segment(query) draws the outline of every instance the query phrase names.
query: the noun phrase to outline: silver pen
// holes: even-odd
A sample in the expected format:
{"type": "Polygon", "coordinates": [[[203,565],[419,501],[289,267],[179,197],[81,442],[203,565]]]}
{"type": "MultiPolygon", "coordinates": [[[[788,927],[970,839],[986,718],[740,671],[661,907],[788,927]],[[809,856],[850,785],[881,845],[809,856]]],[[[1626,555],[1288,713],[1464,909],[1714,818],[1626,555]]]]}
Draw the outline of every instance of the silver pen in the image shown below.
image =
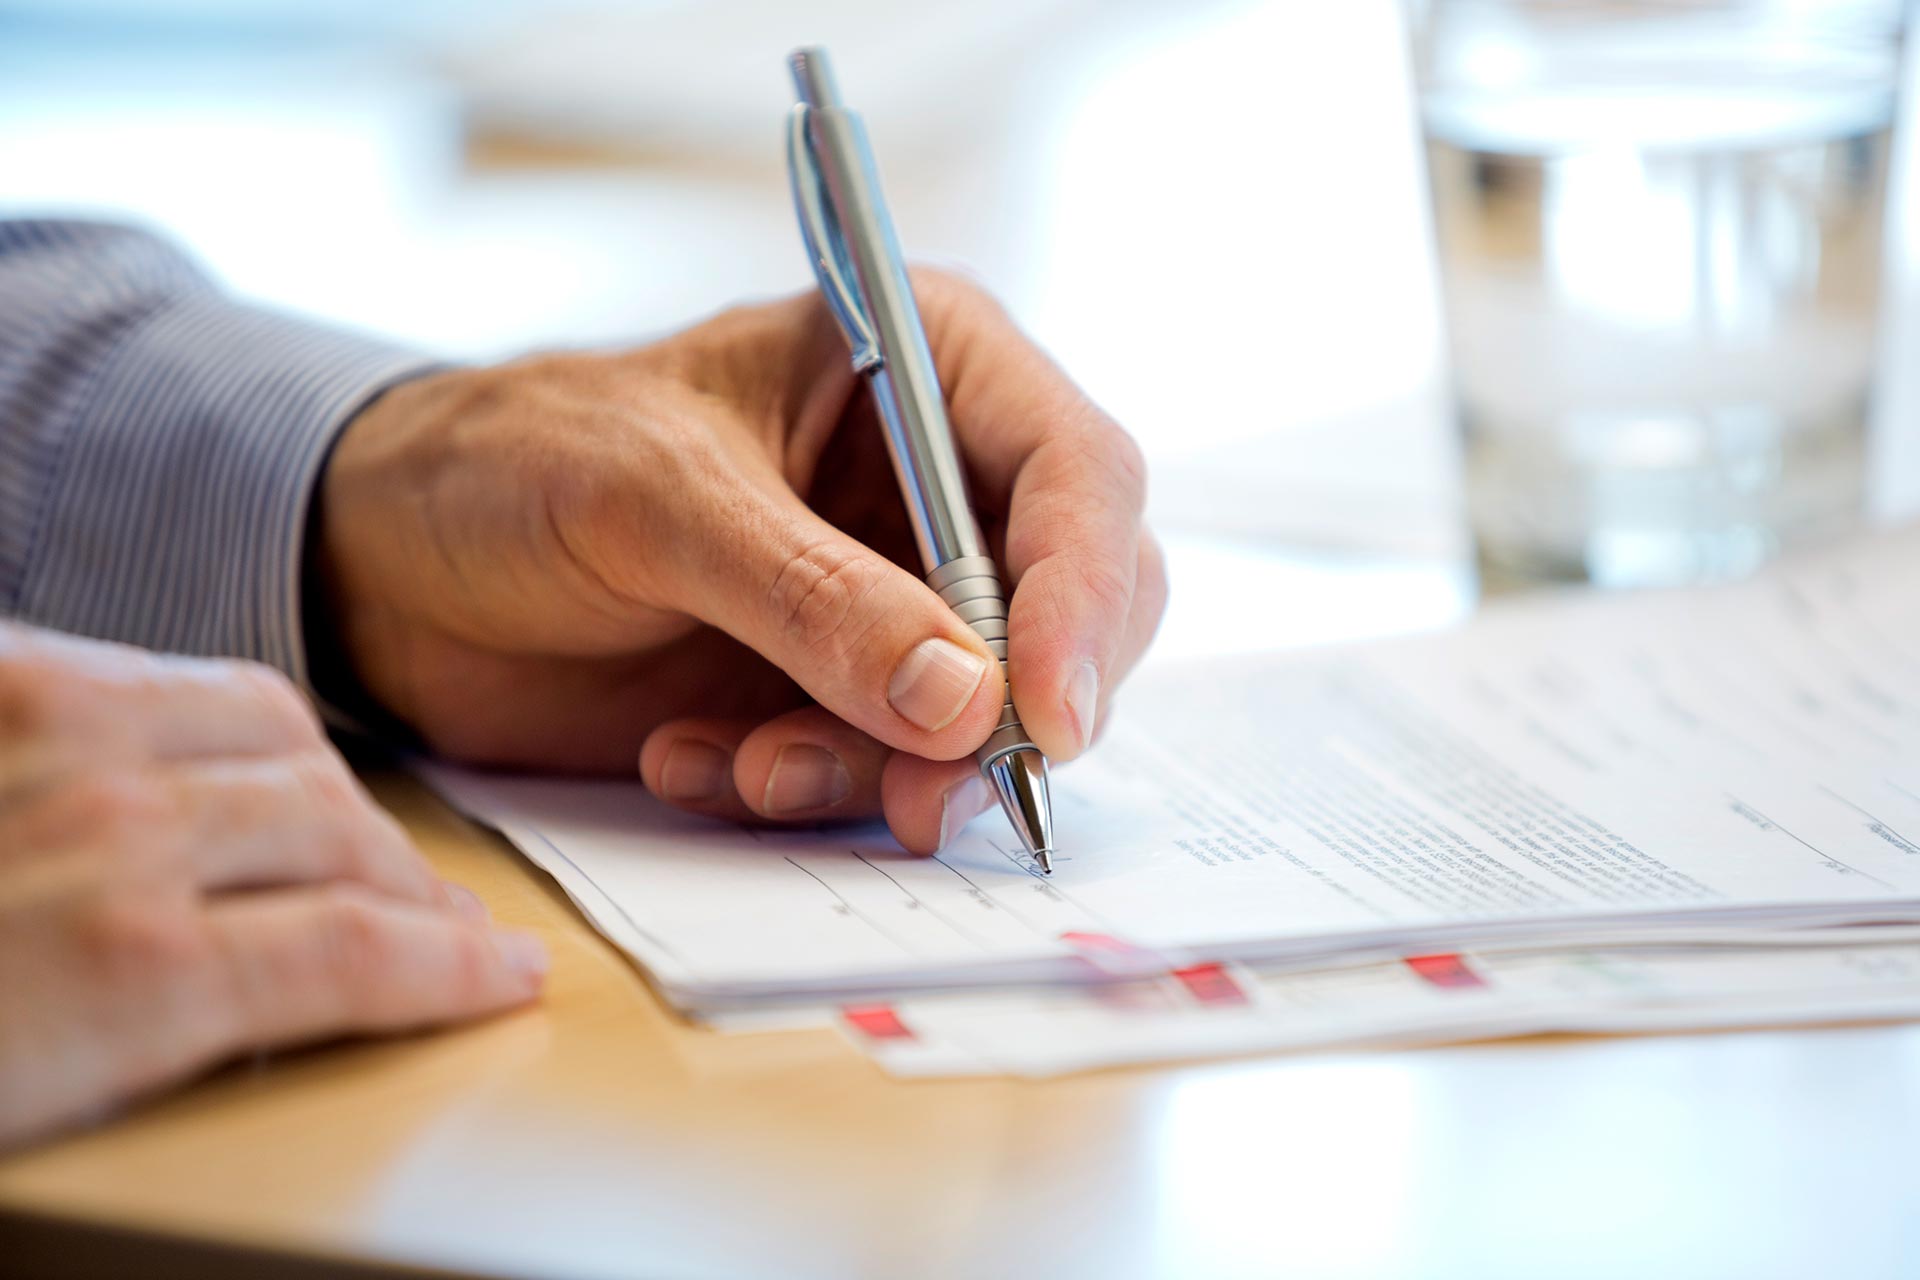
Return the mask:
{"type": "MultiPolygon", "coordinates": [[[[930,351],[880,187],[863,124],[842,102],[824,49],[804,48],[788,57],[799,100],[791,113],[788,140],[789,177],[803,239],[826,302],[850,343],[854,371],[865,378],[875,399],[929,586],[988,644],[1006,676],[1007,609],[1005,592],[973,514],[930,351]]],[[[1000,720],[975,759],[1028,853],[1043,872],[1051,875],[1054,850],[1047,762],[1018,719],[1009,681],[1000,720]]]]}

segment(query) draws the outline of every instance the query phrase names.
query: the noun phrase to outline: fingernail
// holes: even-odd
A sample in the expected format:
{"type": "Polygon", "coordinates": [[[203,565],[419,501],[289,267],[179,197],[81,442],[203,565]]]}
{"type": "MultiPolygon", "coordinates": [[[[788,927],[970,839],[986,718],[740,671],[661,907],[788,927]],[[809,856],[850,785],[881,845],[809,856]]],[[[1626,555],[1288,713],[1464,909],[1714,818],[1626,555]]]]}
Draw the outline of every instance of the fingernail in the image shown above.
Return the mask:
{"type": "Polygon", "coordinates": [[[952,722],[966,707],[986,674],[987,662],[983,657],[941,637],[920,642],[899,664],[888,686],[888,701],[900,715],[925,731],[937,731],[952,722]]]}
{"type": "Polygon", "coordinates": [[[1096,722],[1099,687],[1099,675],[1095,663],[1090,660],[1081,663],[1070,679],[1066,691],[1066,705],[1080,739],[1080,749],[1084,752],[1091,744],[1096,722]]]}
{"type": "Polygon", "coordinates": [[[795,743],[782,747],[777,755],[764,791],[762,812],[772,815],[829,807],[845,798],[851,790],[851,778],[845,766],[836,754],[817,745],[795,743]]]}
{"type": "Polygon", "coordinates": [[[731,783],[731,761],[728,753],[708,743],[692,739],[679,739],[672,744],[661,766],[660,783],[662,799],[681,802],[710,800],[720,797],[731,783]]]}
{"type": "Polygon", "coordinates": [[[464,886],[453,882],[442,882],[442,890],[449,905],[464,918],[477,923],[485,923],[489,918],[489,912],[480,898],[464,886]]]}
{"type": "Polygon", "coordinates": [[[941,820],[937,848],[944,849],[953,835],[987,807],[990,801],[985,782],[976,773],[950,788],[943,794],[941,820]]]}
{"type": "Polygon", "coordinates": [[[502,930],[492,932],[492,941],[503,961],[518,975],[531,980],[542,979],[548,971],[550,963],[548,951],[540,939],[532,934],[502,930]]]}

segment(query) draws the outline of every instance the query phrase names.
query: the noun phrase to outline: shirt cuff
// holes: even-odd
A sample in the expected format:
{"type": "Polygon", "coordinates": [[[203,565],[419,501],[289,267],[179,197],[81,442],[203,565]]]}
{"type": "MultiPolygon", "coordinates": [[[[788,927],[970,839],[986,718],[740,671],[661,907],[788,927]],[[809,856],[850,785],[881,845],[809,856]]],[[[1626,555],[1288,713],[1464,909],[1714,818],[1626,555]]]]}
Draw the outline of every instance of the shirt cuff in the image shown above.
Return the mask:
{"type": "Polygon", "coordinates": [[[360,408],[393,384],[442,366],[431,357],[368,337],[345,333],[208,293],[179,298],[147,315],[116,345],[70,427],[37,540],[41,550],[20,595],[22,617],[62,629],[126,641],[162,651],[252,658],[275,666],[312,691],[302,629],[302,570],[308,511],[327,455],[338,433],[360,408]]]}

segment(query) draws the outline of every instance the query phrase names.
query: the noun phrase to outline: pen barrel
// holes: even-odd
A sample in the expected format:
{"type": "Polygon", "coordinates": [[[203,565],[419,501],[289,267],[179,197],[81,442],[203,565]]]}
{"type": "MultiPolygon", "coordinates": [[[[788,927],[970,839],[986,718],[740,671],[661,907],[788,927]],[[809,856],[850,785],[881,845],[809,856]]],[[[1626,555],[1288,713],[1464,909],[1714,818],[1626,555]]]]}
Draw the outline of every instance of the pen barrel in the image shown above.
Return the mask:
{"type": "Polygon", "coordinates": [[[976,761],[983,770],[994,760],[1016,749],[1037,750],[1015,712],[1011,682],[1007,677],[1007,607],[1005,590],[993,560],[985,555],[964,556],[944,563],[927,575],[926,583],[987,645],[999,661],[1005,695],[999,721],[986,743],[976,753],[976,761]]]}
{"type": "MultiPolygon", "coordinates": [[[[877,406],[923,564],[927,569],[986,551],[967,498],[965,472],[953,439],[937,371],[882,193],[870,146],[858,114],[843,107],[806,105],[802,119],[805,144],[789,151],[798,176],[796,202],[804,229],[810,226],[807,165],[816,169],[828,223],[804,233],[818,246],[809,250],[831,304],[844,274],[856,288],[838,304],[872,343],[848,333],[856,353],[856,369],[866,376],[877,406]]],[[[817,58],[805,64],[824,75],[825,65],[817,58]]]]}

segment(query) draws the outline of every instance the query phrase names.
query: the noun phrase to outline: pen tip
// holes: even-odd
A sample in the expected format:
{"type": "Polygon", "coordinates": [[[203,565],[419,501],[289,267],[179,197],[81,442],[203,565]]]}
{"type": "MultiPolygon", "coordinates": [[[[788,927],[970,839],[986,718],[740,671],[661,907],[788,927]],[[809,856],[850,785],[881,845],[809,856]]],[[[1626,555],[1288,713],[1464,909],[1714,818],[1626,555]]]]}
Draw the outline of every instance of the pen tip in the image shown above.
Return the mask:
{"type": "Polygon", "coordinates": [[[1034,865],[1051,875],[1054,838],[1046,760],[1035,748],[1021,748],[1006,752],[992,760],[984,771],[1018,837],[1018,848],[1032,857],[1034,865]]]}

